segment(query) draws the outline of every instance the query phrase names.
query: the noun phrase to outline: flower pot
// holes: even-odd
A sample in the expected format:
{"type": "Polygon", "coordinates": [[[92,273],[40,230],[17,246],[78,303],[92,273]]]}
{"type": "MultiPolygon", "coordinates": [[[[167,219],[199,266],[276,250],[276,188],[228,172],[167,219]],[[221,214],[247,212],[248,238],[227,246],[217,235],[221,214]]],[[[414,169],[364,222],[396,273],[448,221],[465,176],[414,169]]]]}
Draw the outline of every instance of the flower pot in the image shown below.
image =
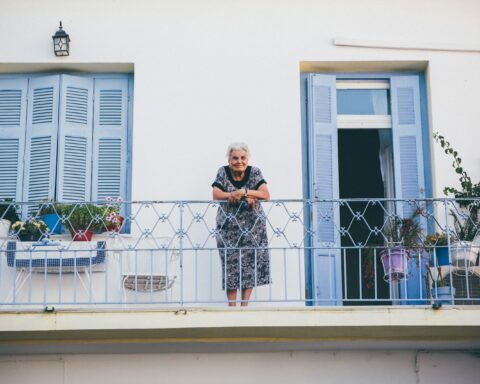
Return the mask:
{"type": "Polygon", "coordinates": [[[449,254],[448,247],[446,246],[439,246],[441,247],[437,247],[435,252],[436,256],[436,265],[438,266],[449,265],[449,254]]]}
{"type": "Polygon", "coordinates": [[[383,265],[384,273],[384,280],[388,282],[397,281],[403,279],[407,276],[407,262],[405,253],[402,248],[394,247],[396,248],[385,249],[379,252],[380,259],[383,265]]]}
{"type": "Polygon", "coordinates": [[[37,242],[41,240],[43,237],[44,236],[41,231],[29,232],[20,231],[18,234],[18,239],[19,237],[20,241],[37,242]]]}
{"type": "Polygon", "coordinates": [[[4,219],[0,219],[0,238],[8,238],[9,228],[10,230],[11,222],[8,220],[4,219]]]}
{"type": "Polygon", "coordinates": [[[476,265],[478,256],[478,249],[472,247],[472,242],[465,242],[456,242],[451,245],[451,255],[452,265],[458,268],[468,268],[476,265]]]}
{"type": "Polygon", "coordinates": [[[77,229],[72,229],[70,230],[72,237],[73,241],[92,241],[93,231],[89,230],[77,229]]]}
{"type": "Polygon", "coordinates": [[[431,293],[432,299],[440,303],[445,304],[454,304],[454,302],[453,298],[455,294],[455,288],[453,287],[448,286],[444,286],[442,287],[433,287],[431,293]]]}
{"type": "Polygon", "coordinates": [[[47,214],[42,217],[43,220],[47,225],[51,234],[61,234],[62,232],[62,225],[59,214],[54,213],[50,213],[52,214],[47,214]]]}
{"type": "Polygon", "coordinates": [[[107,227],[107,231],[111,231],[118,232],[121,230],[124,220],[124,217],[122,216],[118,216],[116,217],[117,223],[110,223],[107,227]]]}

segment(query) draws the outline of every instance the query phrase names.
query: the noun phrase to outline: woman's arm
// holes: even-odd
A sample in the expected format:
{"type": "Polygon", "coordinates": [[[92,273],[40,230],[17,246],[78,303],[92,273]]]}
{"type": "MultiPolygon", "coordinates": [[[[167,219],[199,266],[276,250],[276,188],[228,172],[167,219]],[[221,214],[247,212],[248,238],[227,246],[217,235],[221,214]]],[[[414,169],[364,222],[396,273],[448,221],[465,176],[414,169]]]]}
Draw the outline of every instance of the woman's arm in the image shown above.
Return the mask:
{"type": "Polygon", "coordinates": [[[237,190],[233,192],[225,192],[221,190],[221,189],[217,187],[213,187],[212,196],[213,200],[228,200],[228,201],[233,203],[238,202],[241,200],[244,195],[244,190],[237,190]]]}
{"type": "Polygon", "coordinates": [[[270,197],[270,195],[267,184],[263,183],[257,190],[249,189],[239,189],[233,192],[225,192],[217,187],[213,187],[212,196],[213,200],[227,200],[230,202],[239,202],[243,198],[259,200],[268,200],[270,197]]]}
{"type": "Polygon", "coordinates": [[[270,199],[270,195],[267,184],[265,183],[264,183],[256,190],[251,189],[247,189],[246,194],[247,194],[247,198],[253,198],[261,200],[266,200],[270,199]]]}

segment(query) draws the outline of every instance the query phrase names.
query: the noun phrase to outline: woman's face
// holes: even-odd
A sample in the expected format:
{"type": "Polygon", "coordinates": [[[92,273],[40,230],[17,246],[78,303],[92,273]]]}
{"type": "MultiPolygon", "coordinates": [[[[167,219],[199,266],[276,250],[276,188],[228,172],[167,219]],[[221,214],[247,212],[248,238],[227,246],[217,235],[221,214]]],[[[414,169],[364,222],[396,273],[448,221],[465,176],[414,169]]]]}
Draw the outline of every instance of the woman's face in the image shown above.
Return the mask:
{"type": "Polygon", "coordinates": [[[242,150],[233,150],[230,154],[229,162],[229,166],[232,171],[237,172],[245,172],[246,168],[248,164],[248,155],[246,151],[242,150]]]}

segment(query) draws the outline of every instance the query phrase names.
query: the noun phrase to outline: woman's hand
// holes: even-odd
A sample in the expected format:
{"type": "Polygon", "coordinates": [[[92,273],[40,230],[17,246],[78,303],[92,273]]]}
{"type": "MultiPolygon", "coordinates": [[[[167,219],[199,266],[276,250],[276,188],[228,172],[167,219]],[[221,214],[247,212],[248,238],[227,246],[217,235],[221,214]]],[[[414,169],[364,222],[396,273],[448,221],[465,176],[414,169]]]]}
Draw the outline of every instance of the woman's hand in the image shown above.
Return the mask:
{"type": "Polygon", "coordinates": [[[228,198],[228,201],[232,203],[238,203],[244,196],[244,190],[242,189],[238,189],[238,190],[231,192],[228,198]]]}
{"type": "Polygon", "coordinates": [[[245,201],[246,201],[249,207],[253,209],[253,207],[254,209],[257,201],[257,199],[253,197],[252,197],[246,197],[245,201]]]}

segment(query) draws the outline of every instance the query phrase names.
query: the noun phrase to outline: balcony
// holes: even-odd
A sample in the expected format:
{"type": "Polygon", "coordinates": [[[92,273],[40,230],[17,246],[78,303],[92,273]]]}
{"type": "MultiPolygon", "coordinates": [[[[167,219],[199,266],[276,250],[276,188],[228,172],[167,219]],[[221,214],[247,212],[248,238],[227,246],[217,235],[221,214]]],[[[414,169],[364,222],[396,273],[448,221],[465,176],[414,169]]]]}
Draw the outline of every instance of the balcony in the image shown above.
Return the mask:
{"type": "MultiPolygon", "coordinates": [[[[19,225],[8,226],[8,222],[2,221],[4,235],[1,239],[0,302],[3,310],[27,310],[50,307],[84,309],[93,308],[152,308],[224,307],[227,303],[222,276],[230,270],[231,254],[237,254],[236,263],[243,263],[242,258],[253,258],[251,279],[257,282],[260,255],[268,255],[268,283],[255,288],[249,301],[251,307],[358,306],[406,306],[477,305],[480,301],[480,269],[478,257],[480,244],[478,213],[479,201],[457,201],[449,199],[411,200],[338,200],[332,201],[282,200],[262,202],[263,211],[240,206],[234,214],[227,212],[224,203],[209,201],[180,201],[104,202],[95,205],[79,203],[67,205],[56,203],[2,203],[3,218],[14,211],[26,221],[39,223],[45,212],[58,213],[59,221],[38,230],[36,237],[27,238],[19,225]],[[255,226],[267,225],[267,242],[253,246],[254,239],[246,246],[239,243],[253,234],[255,226]],[[222,230],[229,224],[237,235],[218,249],[217,242],[226,232],[222,230]],[[253,218],[250,224],[242,224],[238,219],[239,211],[249,209],[253,218]],[[80,212],[86,225],[77,232],[71,232],[80,212]],[[85,237],[90,230],[94,234],[86,241],[73,241],[72,237],[85,237]],[[121,215],[121,222],[112,219],[111,212],[121,215]],[[216,217],[219,210],[222,214],[218,223],[216,217]]],[[[238,279],[242,285],[242,267],[238,279]]]]}

